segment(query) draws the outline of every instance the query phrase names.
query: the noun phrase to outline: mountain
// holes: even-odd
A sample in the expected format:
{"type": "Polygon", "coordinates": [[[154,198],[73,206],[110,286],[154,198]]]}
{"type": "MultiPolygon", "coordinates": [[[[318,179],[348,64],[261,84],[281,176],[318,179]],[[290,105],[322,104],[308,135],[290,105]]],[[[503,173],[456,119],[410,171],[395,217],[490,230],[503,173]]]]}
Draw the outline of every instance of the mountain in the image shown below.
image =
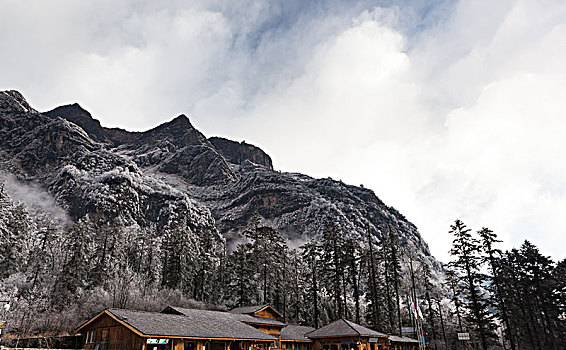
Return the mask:
{"type": "Polygon", "coordinates": [[[202,231],[211,232],[230,243],[237,242],[250,217],[256,212],[268,223],[277,229],[294,247],[319,234],[330,221],[335,221],[346,235],[367,242],[367,231],[379,238],[390,224],[400,236],[399,245],[440,272],[440,266],[431,255],[417,228],[395,209],[383,203],[371,189],[346,184],[329,178],[317,179],[298,173],[281,172],[274,169],[271,157],[255,145],[214,137],[208,138],[195,128],[184,114],[145,132],[131,132],[120,129],[103,127],[92,115],[77,104],[62,106],[41,114],[32,108],[20,93],[13,91],[0,92],[0,169],[13,174],[22,181],[39,185],[54,196],[59,204],[67,210],[72,220],[76,221],[88,214],[92,218],[107,221],[118,218],[127,224],[135,224],[141,227],[155,227],[157,231],[180,217],[197,234],[202,231]]]}

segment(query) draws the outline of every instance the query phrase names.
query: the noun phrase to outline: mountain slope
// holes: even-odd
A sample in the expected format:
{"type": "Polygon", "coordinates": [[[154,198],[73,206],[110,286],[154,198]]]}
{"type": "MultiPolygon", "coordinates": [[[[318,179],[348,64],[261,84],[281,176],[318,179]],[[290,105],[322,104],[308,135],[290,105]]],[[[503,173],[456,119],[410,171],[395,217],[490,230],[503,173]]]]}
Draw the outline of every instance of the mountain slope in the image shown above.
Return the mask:
{"type": "Polygon", "coordinates": [[[396,229],[400,237],[400,245],[439,270],[439,265],[430,254],[416,227],[397,211],[386,205],[369,189],[349,185],[330,179],[316,179],[297,173],[283,173],[273,169],[271,158],[258,147],[215,137],[208,139],[193,127],[185,115],[145,132],[129,132],[124,130],[105,128],[86,111],[77,105],[63,106],[41,114],[32,109],[18,92],[2,92],[0,96],[0,166],[22,179],[39,183],[49,190],[76,220],[87,214],[106,219],[118,217],[141,226],[157,225],[162,228],[174,212],[182,212],[196,232],[201,229],[218,232],[229,241],[237,241],[250,216],[256,211],[290,241],[299,244],[320,233],[330,221],[335,221],[346,235],[367,242],[367,230],[379,237],[390,225],[396,229]]]}
{"type": "Polygon", "coordinates": [[[168,223],[174,213],[181,213],[191,218],[188,225],[197,229],[215,231],[213,218],[207,209],[197,205],[185,194],[159,180],[145,175],[134,162],[127,157],[105,148],[103,144],[96,142],[80,127],[62,118],[42,115],[28,106],[20,93],[12,92],[0,92],[0,157],[1,169],[12,173],[20,179],[37,183],[48,189],[68,212],[73,219],[77,220],[88,214],[94,219],[108,221],[118,217],[128,224],[136,224],[142,227],[152,225],[162,227],[168,223]]]}

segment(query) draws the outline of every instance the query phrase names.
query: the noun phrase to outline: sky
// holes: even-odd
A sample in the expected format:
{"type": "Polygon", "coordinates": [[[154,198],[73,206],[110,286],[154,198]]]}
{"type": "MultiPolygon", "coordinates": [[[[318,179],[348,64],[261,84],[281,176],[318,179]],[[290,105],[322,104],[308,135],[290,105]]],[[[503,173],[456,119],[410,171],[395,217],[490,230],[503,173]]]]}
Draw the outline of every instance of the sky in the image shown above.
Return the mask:
{"type": "Polygon", "coordinates": [[[566,258],[566,39],[566,2],[557,0],[500,0],[384,1],[316,0],[164,1],[109,0],[89,1],[0,0],[0,90],[18,89],[36,109],[43,111],[76,101],[106,126],[143,131],[185,113],[206,136],[221,136],[258,145],[270,155],[277,170],[300,172],[316,177],[330,177],[372,189],[387,204],[396,208],[415,224],[437,258],[448,262],[451,243],[450,226],[458,218],[475,231],[488,226],[504,241],[500,248],[518,247],[526,238],[538,246],[542,253],[557,259],[566,258]]]}

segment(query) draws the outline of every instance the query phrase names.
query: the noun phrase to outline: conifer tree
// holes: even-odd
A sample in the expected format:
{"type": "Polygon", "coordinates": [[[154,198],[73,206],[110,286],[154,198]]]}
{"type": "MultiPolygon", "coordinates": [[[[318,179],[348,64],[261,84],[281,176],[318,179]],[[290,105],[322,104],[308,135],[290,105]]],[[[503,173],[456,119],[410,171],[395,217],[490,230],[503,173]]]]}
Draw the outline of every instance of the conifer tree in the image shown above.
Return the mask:
{"type": "Polygon", "coordinates": [[[384,273],[386,280],[386,301],[389,318],[389,332],[394,333],[401,334],[401,315],[400,294],[401,272],[401,266],[398,249],[398,236],[394,227],[389,223],[386,234],[382,241],[383,245],[384,273]]]}
{"type": "Polygon", "coordinates": [[[348,275],[350,284],[353,292],[354,306],[354,319],[356,323],[360,323],[360,253],[360,249],[359,245],[355,240],[351,239],[346,239],[344,248],[345,256],[345,262],[348,269],[348,275]]]}
{"type": "Polygon", "coordinates": [[[310,241],[301,246],[302,256],[307,266],[307,275],[305,279],[308,281],[308,293],[306,298],[307,302],[305,304],[307,307],[308,312],[306,313],[307,317],[306,324],[318,328],[320,319],[319,298],[319,275],[321,255],[321,248],[314,237],[310,241]]]}
{"type": "Polygon", "coordinates": [[[344,238],[341,230],[335,222],[331,222],[323,232],[321,245],[322,247],[322,265],[323,269],[324,283],[326,290],[330,292],[332,303],[331,314],[329,315],[331,320],[335,320],[345,316],[345,297],[343,294],[343,279],[345,268],[345,263],[344,252],[342,248],[344,244],[344,238]]]}
{"type": "Polygon", "coordinates": [[[382,263],[378,258],[380,251],[379,246],[374,243],[375,239],[368,229],[367,236],[368,245],[364,255],[365,263],[365,272],[367,282],[367,286],[369,290],[365,317],[368,324],[375,329],[383,329],[385,322],[382,307],[384,303],[382,288],[382,281],[383,271],[381,267],[382,263]]]}
{"type": "Polygon", "coordinates": [[[304,324],[308,321],[305,315],[305,310],[307,306],[304,301],[308,298],[308,286],[305,278],[308,274],[307,267],[301,258],[299,250],[290,250],[288,257],[289,262],[288,265],[289,274],[287,275],[288,279],[289,297],[288,308],[288,312],[286,315],[286,321],[290,323],[300,324],[304,324]]]}
{"type": "Polygon", "coordinates": [[[226,279],[227,283],[226,290],[226,295],[228,303],[236,307],[240,307],[252,305],[258,303],[256,290],[257,286],[256,282],[257,280],[254,275],[255,271],[254,262],[251,245],[250,243],[240,243],[232,254],[230,254],[227,260],[226,273],[226,279]]]}
{"type": "Polygon", "coordinates": [[[493,246],[501,241],[497,239],[497,235],[489,229],[484,227],[478,233],[482,250],[484,263],[487,263],[488,269],[491,275],[489,278],[490,283],[488,289],[491,293],[490,301],[494,308],[498,311],[497,315],[503,323],[506,337],[509,341],[511,350],[516,350],[515,340],[511,330],[507,308],[504,300],[502,296],[501,287],[502,282],[499,263],[502,252],[493,246]]]}
{"type": "Polygon", "coordinates": [[[0,278],[4,278],[13,273],[20,272],[24,270],[27,264],[29,250],[33,244],[32,240],[33,234],[36,229],[34,222],[31,219],[26,207],[23,203],[14,203],[5,190],[3,183],[0,186],[0,266],[3,266],[0,270],[0,278]]]}
{"type": "Polygon", "coordinates": [[[533,318],[533,325],[538,335],[538,341],[543,349],[558,349],[557,327],[564,322],[559,320],[560,311],[559,308],[559,300],[555,290],[556,282],[553,277],[552,273],[553,269],[553,261],[539,253],[539,249],[527,240],[522,245],[519,252],[519,267],[522,272],[520,281],[524,295],[523,299],[533,318]]]}
{"type": "Polygon", "coordinates": [[[493,322],[493,314],[489,311],[485,296],[481,288],[484,278],[483,274],[480,271],[481,264],[480,251],[480,244],[478,240],[471,235],[470,231],[462,221],[456,220],[450,231],[454,236],[453,246],[450,252],[455,258],[449,265],[457,271],[461,275],[459,286],[467,302],[463,304],[467,321],[475,327],[475,332],[479,338],[481,346],[483,350],[488,350],[496,338],[495,333],[495,326],[493,322]]]}
{"type": "Polygon", "coordinates": [[[68,245],[66,248],[67,256],[65,259],[65,263],[57,279],[51,299],[54,305],[58,309],[66,305],[69,301],[73,300],[77,290],[90,288],[93,284],[90,279],[92,270],[95,265],[94,255],[95,249],[94,237],[95,233],[94,225],[87,215],[76,222],[69,230],[68,237],[68,245]]]}

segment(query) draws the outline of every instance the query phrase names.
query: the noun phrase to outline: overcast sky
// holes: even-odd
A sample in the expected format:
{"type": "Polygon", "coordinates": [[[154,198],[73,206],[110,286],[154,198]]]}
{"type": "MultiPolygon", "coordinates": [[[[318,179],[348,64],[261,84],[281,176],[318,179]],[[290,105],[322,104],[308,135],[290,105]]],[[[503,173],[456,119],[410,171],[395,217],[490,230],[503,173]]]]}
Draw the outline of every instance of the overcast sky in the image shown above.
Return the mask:
{"type": "Polygon", "coordinates": [[[270,154],[277,170],[302,172],[317,177],[330,177],[373,189],[379,197],[416,224],[435,256],[446,262],[452,239],[448,227],[458,217],[476,231],[485,225],[500,235],[507,249],[529,239],[554,258],[566,258],[566,2],[561,0],[369,1],[114,1],[36,1],[0,0],[0,89],[18,89],[36,109],[47,110],[62,104],[78,102],[105,125],[134,130],[148,129],[183,113],[189,116],[193,124],[208,136],[216,135],[256,144],[270,154]]]}

